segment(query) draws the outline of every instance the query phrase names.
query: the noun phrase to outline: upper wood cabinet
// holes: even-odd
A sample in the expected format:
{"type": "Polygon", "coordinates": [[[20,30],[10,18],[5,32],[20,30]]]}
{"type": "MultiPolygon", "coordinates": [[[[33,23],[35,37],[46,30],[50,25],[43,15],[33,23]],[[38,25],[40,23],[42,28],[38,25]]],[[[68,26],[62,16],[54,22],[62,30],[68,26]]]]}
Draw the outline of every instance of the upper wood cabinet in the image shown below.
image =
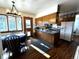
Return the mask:
{"type": "Polygon", "coordinates": [[[75,21],[75,17],[76,9],[76,5],[72,4],[68,4],[66,3],[64,4],[63,2],[61,5],[60,3],[58,7],[59,17],[59,22],[61,23],[63,21],[75,21]]]}
{"type": "Polygon", "coordinates": [[[43,18],[36,18],[35,21],[37,25],[38,25],[42,24],[43,20],[43,18]]]}
{"type": "Polygon", "coordinates": [[[58,13],[54,13],[52,14],[51,14],[41,17],[35,19],[37,25],[41,25],[45,22],[47,22],[51,24],[54,23],[56,23],[56,14],[58,13]]]}

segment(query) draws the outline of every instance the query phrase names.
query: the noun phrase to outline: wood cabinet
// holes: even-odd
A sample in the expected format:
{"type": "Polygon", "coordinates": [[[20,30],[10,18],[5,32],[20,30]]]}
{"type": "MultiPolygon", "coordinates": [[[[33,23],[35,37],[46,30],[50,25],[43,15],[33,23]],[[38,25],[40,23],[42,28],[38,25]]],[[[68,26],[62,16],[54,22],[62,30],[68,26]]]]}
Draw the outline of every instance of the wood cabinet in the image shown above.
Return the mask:
{"type": "Polygon", "coordinates": [[[40,25],[44,23],[44,22],[48,22],[49,24],[56,23],[56,17],[57,13],[52,13],[54,14],[50,14],[45,16],[40,17],[35,19],[36,25],[40,25]]]}
{"type": "Polygon", "coordinates": [[[57,42],[59,38],[59,33],[52,34],[43,32],[37,31],[36,32],[36,37],[39,39],[41,39],[51,44],[53,44],[57,43],[57,42]]]}
{"type": "Polygon", "coordinates": [[[62,21],[66,22],[71,21],[75,21],[75,17],[76,13],[74,12],[76,12],[76,8],[74,4],[72,5],[66,3],[64,4],[62,3],[58,5],[58,22],[61,26],[61,22],[64,22],[62,21]]]}

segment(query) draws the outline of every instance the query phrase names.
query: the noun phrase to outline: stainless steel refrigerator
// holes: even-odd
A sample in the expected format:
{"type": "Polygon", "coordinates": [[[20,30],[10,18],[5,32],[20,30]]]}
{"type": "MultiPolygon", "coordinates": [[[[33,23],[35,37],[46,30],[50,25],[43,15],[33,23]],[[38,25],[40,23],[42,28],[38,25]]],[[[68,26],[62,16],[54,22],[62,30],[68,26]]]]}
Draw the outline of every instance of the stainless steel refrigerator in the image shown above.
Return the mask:
{"type": "Polygon", "coordinates": [[[70,22],[61,22],[61,25],[62,29],[60,29],[60,39],[66,40],[67,41],[71,41],[72,39],[72,35],[74,23],[73,21],[68,21],[70,22]]]}

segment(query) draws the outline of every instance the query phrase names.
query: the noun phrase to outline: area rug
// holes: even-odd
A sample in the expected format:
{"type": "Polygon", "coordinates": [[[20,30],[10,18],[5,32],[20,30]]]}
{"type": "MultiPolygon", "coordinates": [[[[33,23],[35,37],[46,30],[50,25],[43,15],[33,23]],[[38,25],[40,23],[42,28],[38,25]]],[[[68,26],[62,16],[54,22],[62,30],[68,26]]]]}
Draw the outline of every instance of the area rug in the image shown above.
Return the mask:
{"type": "Polygon", "coordinates": [[[49,43],[44,41],[40,39],[35,39],[32,43],[32,44],[40,49],[45,52],[47,52],[49,49],[53,47],[53,45],[49,44],[49,43]]]}

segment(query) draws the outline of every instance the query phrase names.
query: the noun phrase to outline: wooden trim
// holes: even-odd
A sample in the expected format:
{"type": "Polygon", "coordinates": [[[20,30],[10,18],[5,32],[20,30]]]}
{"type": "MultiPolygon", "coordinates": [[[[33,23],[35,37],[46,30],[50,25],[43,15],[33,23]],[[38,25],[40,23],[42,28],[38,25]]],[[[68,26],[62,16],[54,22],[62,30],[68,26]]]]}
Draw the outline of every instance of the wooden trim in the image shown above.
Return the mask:
{"type": "Polygon", "coordinates": [[[7,18],[7,24],[8,30],[9,32],[9,27],[8,16],[6,16],[7,18]]]}
{"type": "Polygon", "coordinates": [[[23,23],[22,18],[21,16],[21,22],[22,30],[23,32],[23,23]]]}
{"type": "Polygon", "coordinates": [[[17,19],[16,21],[17,18],[15,16],[16,26],[16,31],[17,29],[17,19]]]}
{"type": "Polygon", "coordinates": [[[18,32],[16,31],[20,32],[18,31],[23,31],[23,27],[22,18],[20,15],[21,19],[22,30],[17,30],[17,23],[16,16],[12,16],[13,17],[15,17],[16,26],[16,30],[10,31],[9,29],[9,25],[8,16],[10,16],[12,15],[0,14],[1,15],[2,15],[6,16],[7,24],[7,31],[4,31],[0,32],[1,33],[13,32],[18,32]]]}
{"type": "Polygon", "coordinates": [[[57,13],[56,11],[55,13],[53,13],[43,16],[36,18],[36,19],[44,17],[51,15],[53,15],[57,13]]]}
{"type": "Polygon", "coordinates": [[[26,33],[26,29],[27,30],[31,31],[31,35],[33,35],[33,18],[31,17],[24,17],[24,33],[26,33]],[[31,28],[27,29],[26,26],[26,19],[30,19],[31,21],[31,28]]]}

